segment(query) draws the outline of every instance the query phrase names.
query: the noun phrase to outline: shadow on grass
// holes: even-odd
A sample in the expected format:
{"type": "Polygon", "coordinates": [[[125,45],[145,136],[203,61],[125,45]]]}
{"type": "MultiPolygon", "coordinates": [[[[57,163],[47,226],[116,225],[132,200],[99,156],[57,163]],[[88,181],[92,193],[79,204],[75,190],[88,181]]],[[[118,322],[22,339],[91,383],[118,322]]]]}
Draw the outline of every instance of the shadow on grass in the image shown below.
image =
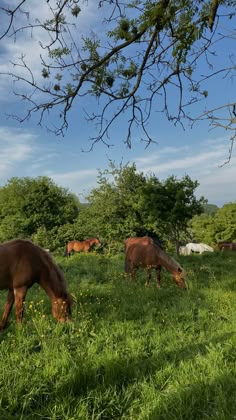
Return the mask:
{"type": "Polygon", "coordinates": [[[234,374],[220,375],[214,380],[209,383],[203,380],[192,384],[188,384],[183,390],[183,388],[163,396],[162,402],[154,409],[150,415],[145,418],[148,420],[165,420],[172,419],[193,420],[201,420],[205,419],[220,420],[232,420],[236,418],[236,405],[235,392],[231,392],[236,389],[236,378],[234,374]]]}
{"type": "MultiPolygon", "coordinates": [[[[190,383],[178,389],[172,387],[166,392],[171,367],[176,373],[176,368],[181,367],[182,362],[192,360],[196,357],[206,355],[209,350],[209,340],[204,340],[200,344],[195,344],[179,347],[172,351],[159,350],[153,347],[144,349],[143,354],[135,357],[127,355],[114,355],[111,359],[92,367],[87,359],[74,360],[73,368],[62,377],[56,384],[48,383],[48,390],[46,383],[41,392],[32,396],[32,398],[24,401],[24,409],[20,404],[15,408],[15,412],[21,413],[22,408],[26,419],[36,412],[50,412],[51,406],[67,397],[72,401],[85,400],[90,394],[90,410],[94,413],[96,401],[96,396],[100,398],[100,405],[105,404],[108,390],[119,396],[119,404],[121,404],[122,396],[134,385],[133,392],[128,401],[127,412],[137,397],[143,398],[136,388],[136,384],[149,382],[156,383],[157,396],[161,394],[161,399],[158,397],[159,403],[149,416],[144,418],[149,420],[183,419],[203,419],[206,413],[206,418],[219,419],[231,419],[235,417],[226,417],[229,409],[225,405],[225,401],[229,402],[229,407],[235,407],[235,396],[233,392],[236,385],[236,378],[232,375],[220,377],[209,385],[204,379],[193,384],[190,383]],[[162,379],[156,380],[155,376],[157,372],[162,375],[162,379]]],[[[211,341],[212,348],[221,345],[231,338],[234,333],[215,336],[211,341]]],[[[104,413],[104,417],[94,416],[93,418],[108,419],[104,413]]],[[[3,397],[2,404],[3,411],[5,402],[3,397]]]]}
{"type": "MultiPolygon", "coordinates": [[[[105,338],[100,353],[92,361],[86,357],[86,346],[81,352],[77,352],[72,364],[58,379],[56,383],[48,377],[41,392],[33,395],[32,399],[24,401],[24,409],[20,401],[17,412],[24,410],[25,418],[33,418],[33,413],[41,410],[50,412],[50,408],[55,402],[66,397],[86,399],[92,393],[95,400],[97,392],[105,396],[106,390],[111,389],[118,393],[124,394],[130,386],[143,382],[152,381],[156,373],[170,369],[181,368],[182,362],[195,360],[195,357],[207,355],[209,343],[213,346],[222,345],[234,335],[229,332],[207,336],[210,328],[206,330],[205,338],[198,338],[202,328],[200,310],[211,311],[212,307],[204,293],[204,288],[212,288],[212,279],[209,275],[209,270],[201,267],[213,267],[213,274],[219,269],[223,273],[229,265],[229,257],[210,258],[190,256],[184,265],[194,272],[194,287],[186,291],[177,288],[169,274],[163,274],[163,287],[159,291],[153,285],[146,289],[141,274],[140,283],[136,286],[126,280],[123,275],[123,262],[118,260],[112,265],[108,259],[101,257],[96,264],[93,256],[83,257],[78,256],[63,264],[63,269],[68,280],[69,290],[74,291],[77,301],[73,311],[82,310],[87,317],[92,317],[96,327],[96,333],[101,334],[105,322],[111,329],[111,336],[116,337],[112,330],[112,326],[117,322],[123,323],[129,321],[134,322],[137,328],[143,329],[145,336],[137,355],[129,354],[130,349],[120,347],[102,362],[101,354],[106,345],[105,338]],[[148,339],[148,321],[154,321],[158,328],[163,317],[167,320],[161,326],[163,331],[172,325],[182,327],[184,331],[192,330],[190,337],[194,340],[190,344],[178,343],[178,347],[173,350],[165,349],[165,337],[161,338],[158,348],[155,342],[148,339]],[[147,327],[143,327],[147,321],[147,327]]],[[[223,397],[222,407],[227,399],[226,390],[230,395],[230,405],[234,407],[232,398],[235,381],[233,375],[223,375],[209,384],[198,381],[174,392],[164,393],[160,403],[146,419],[151,420],[165,420],[169,418],[194,419],[212,418],[221,420],[234,418],[226,415],[228,408],[224,407],[224,411],[216,410],[217,391],[223,397]]],[[[162,389],[158,388],[157,392],[165,391],[165,378],[163,378],[162,389]]],[[[222,285],[222,292],[230,285],[228,281],[222,285]]],[[[75,322],[79,324],[82,318],[77,314],[75,322]]],[[[226,357],[232,361],[232,356],[229,352],[226,357]]],[[[8,338],[4,332],[0,339],[8,338]]],[[[79,340],[74,343],[76,347],[80,345],[79,340]]],[[[207,316],[203,322],[209,322],[207,316]]],[[[84,338],[89,341],[89,335],[84,338]]],[[[132,397],[129,404],[133,403],[132,397]]]]}

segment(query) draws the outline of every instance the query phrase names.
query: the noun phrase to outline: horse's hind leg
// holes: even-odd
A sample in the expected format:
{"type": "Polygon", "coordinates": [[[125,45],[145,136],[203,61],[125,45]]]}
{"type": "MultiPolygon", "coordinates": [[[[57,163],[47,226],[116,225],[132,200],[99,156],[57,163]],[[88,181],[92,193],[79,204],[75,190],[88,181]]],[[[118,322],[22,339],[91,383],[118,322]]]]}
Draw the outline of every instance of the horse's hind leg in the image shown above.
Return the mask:
{"type": "Polygon", "coordinates": [[[0,325],[0,330],[3,330],[5,328],[9,314],[10,314],[12,307],[14,303],[14,299],[15,299],[13,290],[9,290],[8,293],[7,297],[7,301],[5,305],[2,319],[0,325]]]}
{"type": "Polygon", "coordinates": [[[156,268],[156,287],[159,288],[161,287],[160,280],[161,266],[157,267],[156,268]]]}
{"type": "Polygon", "coordinates": [[[125,272],[128,273],[130,273],[130,267],[129,262],[127,256],[125,256],[125,265],[124,269],[125,267],[125,272]]]}
{"type": "Polygon", "coordinates": [[[14,290],[15,299],[16,313],[16,319],[17,323],[18,323],[22,322],[23,312],[23,305],[24,301],[27,291],[28,288],[25,286],[24,287],[16,288],[14,290]]]}

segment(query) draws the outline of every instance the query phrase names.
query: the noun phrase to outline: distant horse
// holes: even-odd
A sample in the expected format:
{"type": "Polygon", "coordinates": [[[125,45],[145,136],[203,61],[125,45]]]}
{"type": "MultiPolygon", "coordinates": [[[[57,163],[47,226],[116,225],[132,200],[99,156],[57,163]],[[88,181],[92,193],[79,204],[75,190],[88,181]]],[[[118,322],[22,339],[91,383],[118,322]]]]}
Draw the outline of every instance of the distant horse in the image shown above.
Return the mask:
{"type": "Polygon", "coordinates": [[[79,252],[83,252],[88,253],[93,246],[93,245],[100,246],[101,246],[101,243],[98,238],[89,238],[83,241],[74,240],[69,242],[66,247],[66,255],[70,256],[72,251],[79,252]]]}
{"type": "Polygon", "coordinates": [[[224,241],[217,243],[219,250],[223,251],[226,250],[236,251],[236,243],[232,242],[224,241]]]}
{"type": "Polygon", "coordinates": [[[16,239],[11,241],[0,244],[0,289],[8,289],[7,301],[5,305],[2,319],[0,323],[0,330],[5,328],[8,317],[15,301],[16,311],[16,319],[18,324],[22,321],[23,311],[23,303],[28,290],[34,283],[38,283],[48,295],[51,301],[53,316],[60,322],[64,322],[70,319],[71,313],[71,306],[72,300],[66,288],[65,280],[63,274],[58,267],[53,261],[49,253],[27,240],[16,239]]]}
{"type": "Polygon", "coordinates": [[[179,249],[179,254],[181,255],[185,255],[185,256],[190,254],[191,252],[192,251],[188,249],[187,246],[180,246],[179,249]]]}
{"type": "Polygon", "coordinates": [[[146,286],[148,286],[150,281],[151,275],[151,270],[154,269],[156,270],[156,283],[157,287],[160,287],[160,273],[162,265],[167,271],[171,273],[175,282],[178,286],[182,288],[186,288],[186,284],[184,280],[185,274],[183,269],[173,258],[168,255],[157,245],[155,243],[152,238],[146,236],[141,238],[138,237],[134,238],[128,238],[125,242],[125,271],[130,274],[132,279],[135,280],[136,272],[138,268],[143,267],[147,268],[147,273],[146,286]]]}
{"type": "Polygon", "coordinates": [[[189,255],[193,252],[195,252],[201,254],[204,252],[214,252],[214,249],[208,245],[203,243],[197,243],[199,244],[193,243],[189,243],[184,247],[180,247],[180,249],[179,250],[181,255],[189,255]]]}

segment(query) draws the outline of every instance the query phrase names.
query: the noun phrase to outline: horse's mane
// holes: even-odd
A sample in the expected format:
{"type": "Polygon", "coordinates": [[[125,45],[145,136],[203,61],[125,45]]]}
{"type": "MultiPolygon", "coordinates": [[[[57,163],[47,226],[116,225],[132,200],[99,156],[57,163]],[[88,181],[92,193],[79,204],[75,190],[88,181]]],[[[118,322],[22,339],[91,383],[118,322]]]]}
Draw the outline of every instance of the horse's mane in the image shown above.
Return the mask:
{"type": "Polygon", "coordinates": [[[159,246],[155,244],[156,248],[158,248],[158,257],[161,261],[163,266],[169,271],[173,273],[174,272],[181,270],[181,271],[185,276],[185,272],[181,265],[172,257],[165,253],[159,246]]]}
{"type": "Polygon", "coordinates": [[[89,237],[91,238],[87,238],[87,239],[83,241],[88,242],[92,241],[96,241],[99,239],[96,237],[89,237]]]}

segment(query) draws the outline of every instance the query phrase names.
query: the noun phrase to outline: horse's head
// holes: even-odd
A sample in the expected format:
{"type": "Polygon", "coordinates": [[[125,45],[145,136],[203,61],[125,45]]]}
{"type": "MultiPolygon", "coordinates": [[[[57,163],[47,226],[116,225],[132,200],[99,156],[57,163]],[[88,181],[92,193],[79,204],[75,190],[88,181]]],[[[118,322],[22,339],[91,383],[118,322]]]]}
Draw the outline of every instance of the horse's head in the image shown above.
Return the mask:
{"type": "Polygon", "coordinates": [[[58,298],[52,300],[52,313],[55,318],[60,322],[62,323],[65,322],[70,321],[71,317],[71,311],[72,299],[70,295],[68,293],[65,297],[61,298],[62,297],[58,298]]]}
{"type": "Polygon", "coordinates": [[[186,289],[187,287],[187,286],[184,279],[186,275],[185,271],[180,267],[179,267],[177,271],[173,274],[173,278],[176,284],[181,288],[182,288],[186,289]]]}
{"type": "Polygon", "coordinates": [[[101,245],[101,243],[99,239],[98,238],[94,238],[94,244],[98,247],[102,246],[101,245]]]}

